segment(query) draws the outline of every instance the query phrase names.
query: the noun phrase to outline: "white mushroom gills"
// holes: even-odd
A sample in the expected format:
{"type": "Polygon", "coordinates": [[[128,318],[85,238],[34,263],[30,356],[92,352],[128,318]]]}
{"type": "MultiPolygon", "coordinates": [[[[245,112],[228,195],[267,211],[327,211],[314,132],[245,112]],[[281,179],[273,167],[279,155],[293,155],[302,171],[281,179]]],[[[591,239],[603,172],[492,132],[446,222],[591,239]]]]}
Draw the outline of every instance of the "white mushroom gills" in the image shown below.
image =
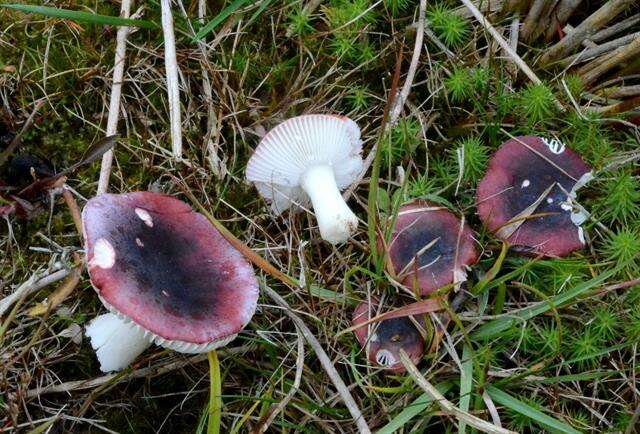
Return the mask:
{"type": "Polygon", "coordinates": [[[347,205],[341,195],[335,180],[333,169],[327,164],[311,166],[301,177],[300,184],[311,200],[322,238],[333,244],[345,242],[357,229],[358,221],[356,216],[347,205]]]}
{"type": "Polygon", "coordinates": [[[90,322],[86,329],[86,334],[90,339],[92,347],[95,351],[99,362],[101,371],[105,372],[118,371],[128,366],[146,349],[152,344],[152,338],[146,335],[145,332],[134,324],[121,319],[113,313],[106,313],[98,316],[90,322]]]}

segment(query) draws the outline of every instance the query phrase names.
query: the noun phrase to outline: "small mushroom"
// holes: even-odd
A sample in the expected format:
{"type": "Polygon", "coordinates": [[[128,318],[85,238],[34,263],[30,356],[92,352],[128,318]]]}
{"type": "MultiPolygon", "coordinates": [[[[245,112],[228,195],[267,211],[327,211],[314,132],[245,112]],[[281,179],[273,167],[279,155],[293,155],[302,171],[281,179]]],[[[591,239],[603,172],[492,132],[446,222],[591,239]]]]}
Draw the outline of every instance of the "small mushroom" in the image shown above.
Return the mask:
{"type": "MultiPolygon", "coordinates": [[[[406,288],[414,288],[415,283],[421,295],[427,295],[447,285],[454,283],[458,284],[465,281],[467,268],[478,260],[478,253],[476,249],[472,231],[469,226],[445,208],[424,201],[415,201],[400,208],[397,215],[391,238],[387,247],[387,268],[390,274],[396,277],[406,288]]],[[[378,244],[383,247],[382,239],[378,238],[378,244]]]]}
{"type": "Polygon", "coordinates": [[[562,257],[585,246],[584,234],[581,224],[588,218],[583,209],[575,203],[576,191],[587,183],[592,177],[591,168],[573,151],[556,139],[548,139],[532,136],[514,137],[504,143],[491,159],[485,176],[477,188],[477,204],[480,217],[489,230],[521,251],[553,257],[562,257]]]}
{"type": "Polygon", "coordinates": [[[136,192],[122,195],[104,194],[91,199],[83,209],[82,215],[87,263],[91,282],[109,313],[98,316],[87,326],[86,331],[104,372],[123,369],[153,342],[164,347],[187,353],[203,353],[227,344],[242,330],[254,314],[258,296],[258,285],[252,267],[236,249],[231,246],[203,215],[195,212],[186,204],[172,197],[148,192],[136,192]]]}
{"type": "Polygon", "coordinates": [[[317,114],[294,117],[283,122],[270,131],[261,141],[247,164],[246,175],[247,180],[254,183],[259,192],[271,206],[275,213],[279,214],[293,206],[297,209],[307,207],[311,200],[322,238],[333,244],[344,242],[357,230],[358,220],[339,193],[356,180],[363,167],[360,130],[354,121],[342,116],[317,114]]]}
{"type": "MultiPolygon", "coordinates": [[[[404,350],[409,356],[413,362],[417,364],[421,358],[425,347],[425,340],[410,317],[404,316],[372,323],[355,329],[354,333],[360,345],[366,350],[369,360],[375,365],[392,372],[398,373],[406,371],[400,360],[400,349],[404,350]]],[[[380,301],[372,296],[371,303],[365,301],[358,306],[354,312],[352,322],[353,326],[361,324],[376,316],[376,311],[380,301]]]]}

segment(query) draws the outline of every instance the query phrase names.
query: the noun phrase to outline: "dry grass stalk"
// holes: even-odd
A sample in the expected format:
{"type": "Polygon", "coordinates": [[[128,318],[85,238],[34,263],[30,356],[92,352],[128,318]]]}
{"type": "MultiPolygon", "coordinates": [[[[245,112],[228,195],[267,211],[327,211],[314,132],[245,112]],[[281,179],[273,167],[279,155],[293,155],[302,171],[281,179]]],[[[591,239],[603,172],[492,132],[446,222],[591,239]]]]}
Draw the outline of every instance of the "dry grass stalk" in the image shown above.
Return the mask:
{"type": "Polygon", "coordinates": [[[35,274],[22,284],[11,294],[0,300],[0,318],[8,308],[20,299],[51,284],[63,279],[69,275],[70,271],[69,269],[62,269],[49,274],[41,275],[35,274]]]}
{"type": "MultiPolygon", "coordinates": [[[[117,127],[119,118],[120,104],[123,81],[126,51],[126,44],[128,35],[130,31],[130,27],[119,27],[116,38],[116,46],[112,82],[112,86],[109,107],[106,131],[106,137],[117,135],[117,127]]],[[[103,155],[102,160],[97,191],[98,195],[107,192],[113,159],[113,150],[109,150],[103,155]]],[[[121,8],[120,17],[125,18],[130,18],[131,0],[123,0],[121,4],[121,8]]]]}
{"type": "Polygon", "coordinates": [[[564,67],[574,64],[587,61],[601,55],[609,52],[625,45],[639,38],[640,38],[640,32],[636,32],[602,44],[595,48],[586,50],[574,55],[568,57],[560,61],[559,64],[564,67]]]}
{"type": "Polygon", "coordinates": [[[640,85],[631,85],[629,86],[624,86],[608,88],[603,89],[597,92],[597,94],[607,98],[611,98],[615,99],[632,97],[635,96],[640,95],[640,85]]]}
{"type": "Polygon", "coordinates": [[[640,23],[640,14],[636,14],[632,16],[598,32],[591,37],[591,40],[595,42],[600,42],[605,40],[615,35],[625,31],[637,24],[640,23]]]}
{"type": "Polygon", "coordinates": [[[545,40],[548,41],[552,40],[557,31],[558,28],[562,28],[575,11],[579,7],[583,0],[561,0],[555,8],[549,13],[550,19],[545,35],[545,40]]]}
{"type": "Polygon", "coordinates": [[[629,45],[618,50],[606,60],[582,75],[581,77],[584,84],[587,85],[591,84],[597,79],[611,69],[627,62],[631,60],[640,54],[640,38],[633,40],[629,45]]]}
{"type": "Polygon", "coordinates": [[[400,359],[409,374],[418,385],[426,393],[438,404],[443,412],[450,415],[474,428],[486,433],[495,434],[515,434],[515,432],[502,428],[470,414],[456,407],[453,403],[449,401],[424,377],[413,363],[404,350],[400,349],[400,359]]]}
{"type": "Polygon", "coordinates": [[[578,46],[583,40],[588,38],[599,30],[627,8],[635,3],[638,0],[610,0],[599,9],[582,22],[572,33],[567,35],[545,53],[541,59],[541,64],[547,64],[566,56],[578,46]]]}
{"type": "Polygon", "coordinates": [[[181,123],[180,100],[178,76],[179,72],[176,53],[174,29],[170,0],[161,0],[161,6],[162,26],[164,38],[164,55],[166,79],[167,93],[169,108],[172,151],[173,157],[177,160],[182,159],[182,136],[181,123]]]}

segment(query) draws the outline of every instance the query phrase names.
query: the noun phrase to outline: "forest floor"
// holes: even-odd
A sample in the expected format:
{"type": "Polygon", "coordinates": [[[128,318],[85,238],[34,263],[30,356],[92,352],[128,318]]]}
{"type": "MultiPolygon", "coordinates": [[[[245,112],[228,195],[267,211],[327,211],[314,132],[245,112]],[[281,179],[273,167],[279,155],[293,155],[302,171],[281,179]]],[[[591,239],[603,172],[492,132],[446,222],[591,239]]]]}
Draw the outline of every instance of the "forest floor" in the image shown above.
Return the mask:
{"type": "MultiPolygon", "coordinates": [[[[357,0],[172,1],[179,79],[183,159],[173,159],[160,1],[132,2],[136,18],[153,25],[131,28],[126,46],[118,138],[108,191],[116,193],[150,189],[190,201],[182,192],[185,187],[242,242],[285,273],[305,283],[294,290],[256,267],[261,283],[280,293],[320,342],[373,432],[475,432],[455,413],[432,401],[410,374],[386,373],[371,364],[349,328],[354,307],[372,295],[385,298],[388,310],[417,301],[415,296],[398,288],[376,257],[371,238],[400,204],[421,198],[439,204],[465,219],[474,230],[481,257],[469,274],[468,295],[435,352],[426,352],[418,365],[421,377],[437,388],[456,409],[515,432],[640,432],[640,392],[637,386],[640,332],[640,55],[640,6],[637,1],[474,1],[487,21],[477,20],[463,1],[357,0]],[[503,255],[503,243],[488,231],[476,212],[476,189],[491,156],[509,137],[527,135],[559,139],[593,167],[594,179],[578,192],[577,201],[591,214],[583,226],[588,245],[565,258],[525,257],[510,249],[503,255]],[[245,176],[246,163],[264,133],[287,118],[305,113],[336,113],[350,117],[362,128],[363,156],[379,156],[354,189],[348,202],[362,223],[351,241],[334,247],[322,240],[312,213],[274,215],[245,176]],[[498,37],[509,42],[520,62],[499,45],[498,37]]],[[[0,221],[0,304],[23,284],[44,283],[0,312],[0,432],[68,432],[177,433],[206,432],[210,389],[207,355],[188,356],[153,345],[129,368],[115,375],[102,374],[83,327],[104,310],[84,271],[78,283],[66,281],[71,292],[52,309],[40,314],[31,310],[61,288],[60,272],[81,264],[82,241],[63,195],[45,193],[35,201],[41,212],[7,216],[0,221]]],[[[87,147],[105,136],[118,27],[9,9],[0,8],[0,153],[35,113],[15,154],[39,158],[38,169],[21,173],[10,158],[0,162],[0,185],[25,186],[32,176],[63,170],[81,159],[87,147]]],[[[312,347],[297,345],[302,336],[292,321],[263,290],[253,321],[221,354],[223,403],[221,432],[358,432],[357,426],[312,347]],[[295,392],[267,428],[265,418],[290,391],[295,392]]],[[[65,182],[80,208],[95,195],[101,166],[98,162],[75,171],[65,182]]],[[[46,5],[108,16],[119,16],[121,1],[64,0],[46,5]]]]}

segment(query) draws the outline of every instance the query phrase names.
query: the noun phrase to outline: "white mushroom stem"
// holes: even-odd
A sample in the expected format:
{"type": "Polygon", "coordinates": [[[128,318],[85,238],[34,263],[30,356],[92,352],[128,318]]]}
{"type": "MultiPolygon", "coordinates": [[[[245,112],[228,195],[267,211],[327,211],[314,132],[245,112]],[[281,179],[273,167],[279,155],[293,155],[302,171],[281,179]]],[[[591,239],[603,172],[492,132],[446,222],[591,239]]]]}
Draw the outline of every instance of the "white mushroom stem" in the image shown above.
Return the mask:
{"type": "Polygon", "coordinates": [[[358,224],[357,218],[347,205],[341,195],[335,180],[333,169],[327,164],[313,166],[306,170],[300,180],[300,185],[311,199],[321,235],[323,239],[333,244],[344,242],[355,232],[358,224]]]}
{"type": "Polygon", "coordinates": [[[100,369],[104,372],[118,371],[128,366],[146,349],[152,344],[151,336],[146,337],[144,331],[132,323],[123,321],[115,315],[111,313],[107,313],[99,316],[92,320],[86,328],[86,335],[90,338],[92,347],[96,352],[97,357],[100,364],[100,369]]]}

